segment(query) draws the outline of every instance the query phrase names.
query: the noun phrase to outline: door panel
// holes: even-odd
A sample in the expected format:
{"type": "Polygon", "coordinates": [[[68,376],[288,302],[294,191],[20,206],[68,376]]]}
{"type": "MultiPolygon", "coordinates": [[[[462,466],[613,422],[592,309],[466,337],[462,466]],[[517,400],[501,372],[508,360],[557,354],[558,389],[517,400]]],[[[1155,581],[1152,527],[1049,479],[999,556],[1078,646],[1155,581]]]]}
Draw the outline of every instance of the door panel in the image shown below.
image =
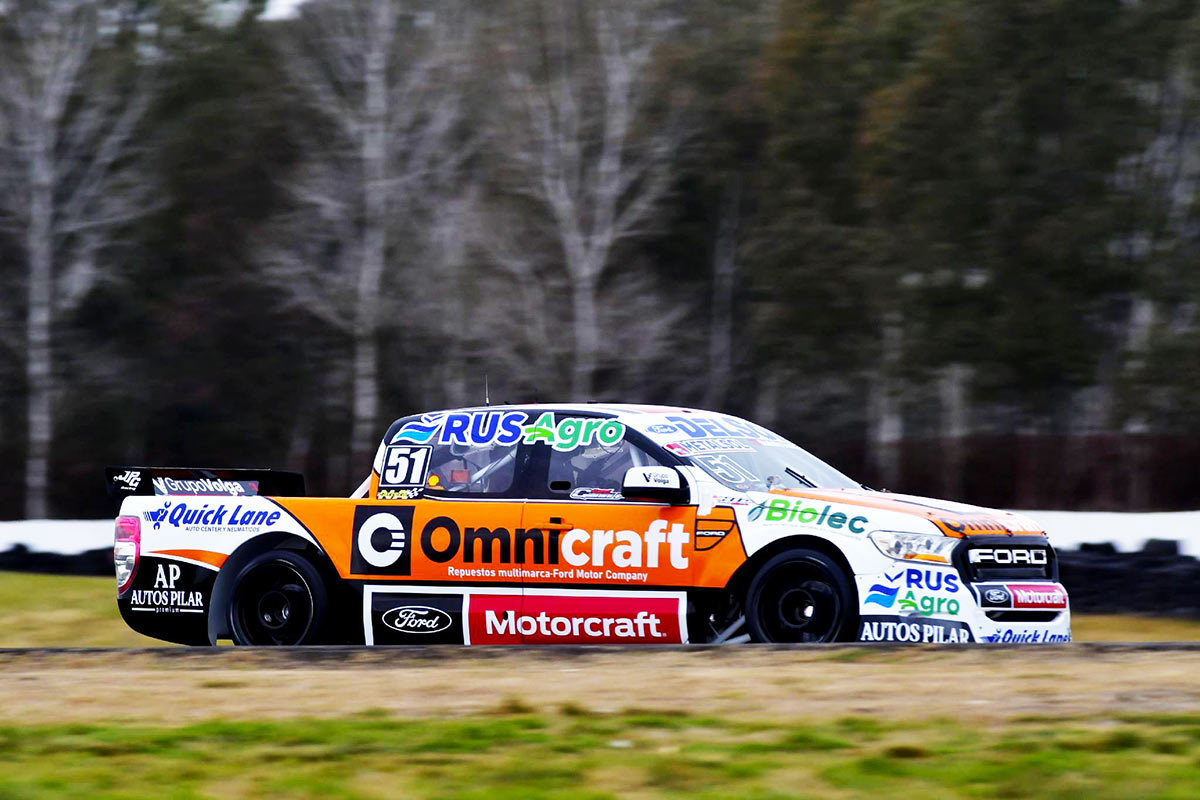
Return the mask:
{"type": "Polygon", "coordinates": [[[697,508],[635,503],[568,501],[530,501],[526,503],[522,523],[524,530],[546,530],[550,550],[546,567],[525,575],[525,585],[559,583],[634,589],[646,586],[691,586],[693,541],[697,508]]]}

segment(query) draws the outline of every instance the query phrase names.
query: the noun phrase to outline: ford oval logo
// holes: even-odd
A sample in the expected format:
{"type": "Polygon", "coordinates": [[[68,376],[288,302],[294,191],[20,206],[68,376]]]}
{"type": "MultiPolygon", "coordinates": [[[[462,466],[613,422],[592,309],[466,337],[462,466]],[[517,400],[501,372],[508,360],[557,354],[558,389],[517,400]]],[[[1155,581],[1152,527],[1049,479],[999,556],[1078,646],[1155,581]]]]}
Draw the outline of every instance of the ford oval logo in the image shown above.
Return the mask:
{"type": "Polygon", "coordinates": [[[990,603],[1003,603],[1008,602],[1009,598],[1007,591],[999,589],[990,589],[985,592],[985,599],[990,603]]]}
{"type": "Polygon", "coordinates": [[[387,627],[402,633],[431,634],[447,630],[452,624],[453,620],[449,614],[439,609],[426,606],[406,606],[389,609],[382,616],[382,621],[387,627]]]}
{"type": "Polygon", "coordinates": [[[647,432],[654,434],[659,434],[659,435],[672,433],[677,430],[676,426],[668,424],[654,424],[646,428],[647,432]]]}

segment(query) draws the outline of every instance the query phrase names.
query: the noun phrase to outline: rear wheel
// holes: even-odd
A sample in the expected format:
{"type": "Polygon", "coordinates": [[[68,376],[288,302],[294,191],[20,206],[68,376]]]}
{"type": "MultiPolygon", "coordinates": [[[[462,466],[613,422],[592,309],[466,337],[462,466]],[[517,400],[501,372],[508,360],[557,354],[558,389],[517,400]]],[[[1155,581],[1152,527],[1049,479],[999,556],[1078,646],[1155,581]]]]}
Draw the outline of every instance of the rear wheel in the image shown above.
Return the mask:
{"type": "Polygon", "coordinates": [[[290,550],[275,550],[256,557],[243,568],[235,580],[229,607],[230,630],[235,644],[259,646],[311,644],[315,641],[324,621],[328,602],[327,593],[318,569],[301,555],[290,550]]]}
{"type": "Polygon", "coordinates": [[[746,619],[752,638],[759,642],[832,642],[844,639],[854,615],[852,607],[853,594],[843,569],[825,554],[813,550],[795,549],[777,555],[764,564],[750,584],[746,602],[746,619]]]}

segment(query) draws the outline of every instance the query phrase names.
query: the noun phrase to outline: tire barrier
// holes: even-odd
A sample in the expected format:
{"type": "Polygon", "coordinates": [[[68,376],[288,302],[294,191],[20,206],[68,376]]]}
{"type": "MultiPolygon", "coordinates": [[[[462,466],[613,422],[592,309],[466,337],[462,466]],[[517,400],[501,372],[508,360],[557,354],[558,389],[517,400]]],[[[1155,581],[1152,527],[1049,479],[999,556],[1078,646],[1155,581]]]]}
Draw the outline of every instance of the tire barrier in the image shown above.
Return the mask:
{"type": "Polygon", "coordinates": [[[72,575],[113,577],[114,573],[113,551],[111,547],[102,549],[91,550],[76,554],[47,553],[31,551],[23,545],[18,544],[5,551],[0,553],[0,571],[4,571],[72,575]]]}
{"type": "Polygon", "coordinates": [[[1077,550],[1059,552],[1060,580],[1068,590],[1072,611],[1088,613],[1133,613],[1154,615],[1200,617],[1200,561],[1193,557],[1179,554],[1179,542],[1150,539],[1139,552],[1118,552],[1112,544],[1084,544],[1077,550]]]}

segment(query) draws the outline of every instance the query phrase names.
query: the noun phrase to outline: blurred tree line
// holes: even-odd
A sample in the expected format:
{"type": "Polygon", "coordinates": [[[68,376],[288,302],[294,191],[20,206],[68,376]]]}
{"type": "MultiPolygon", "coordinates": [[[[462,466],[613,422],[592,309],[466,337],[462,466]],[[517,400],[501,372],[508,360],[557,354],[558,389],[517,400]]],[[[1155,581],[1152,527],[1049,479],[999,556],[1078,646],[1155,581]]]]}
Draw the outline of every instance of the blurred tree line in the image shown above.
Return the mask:
{"type": "Polygon", "coordinates": [[[0,0],[0,459],[0,518],[107,515],[99,471],[106,463],[252,466],[303,469],[312,492],[346,494],[367,470],[375,439],[392,417],[484,401],[485,383],[493,402],[586,399],[695,405],[742,414],[776,429],[869,484],[1007,507],[1187,508],[1200,501],[1200,230],[1198,226],[1200,13],[1196,3],[1161,0],[746,0],[535,2],[309,0],[293,18],[269,19],[255,0],[0,0]]]}

